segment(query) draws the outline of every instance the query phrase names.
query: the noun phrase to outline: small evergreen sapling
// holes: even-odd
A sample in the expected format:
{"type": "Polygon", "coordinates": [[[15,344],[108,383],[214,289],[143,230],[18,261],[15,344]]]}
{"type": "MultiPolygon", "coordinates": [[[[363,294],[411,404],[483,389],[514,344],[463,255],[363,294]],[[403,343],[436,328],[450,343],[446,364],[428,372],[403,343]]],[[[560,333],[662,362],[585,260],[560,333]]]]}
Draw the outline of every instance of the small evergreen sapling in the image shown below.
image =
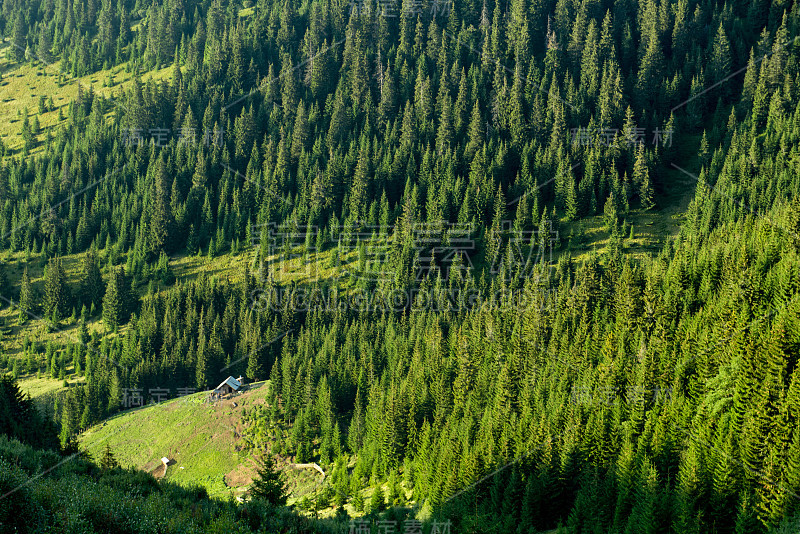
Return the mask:
{"type": "Polygon", "coordinates": [[[100,466],[103,471],[106,471],[114,469],[120,466],[119,462],[116,459],[113,454],[109,444],[107,443],[102,457],[100,466]]]}

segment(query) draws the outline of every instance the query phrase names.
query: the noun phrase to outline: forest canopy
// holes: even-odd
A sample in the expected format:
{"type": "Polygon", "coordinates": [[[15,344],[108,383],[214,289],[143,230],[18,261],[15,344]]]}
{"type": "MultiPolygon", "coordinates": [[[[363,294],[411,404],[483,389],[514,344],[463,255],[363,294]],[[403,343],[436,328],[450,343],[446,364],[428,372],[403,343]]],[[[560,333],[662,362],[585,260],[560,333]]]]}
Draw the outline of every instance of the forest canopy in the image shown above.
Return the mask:
{"type": "Polygon", "coordinates": [[[229,375],[270,381],[268,401],[246,430],[252,447],[330,468],[331,503],[361,512],[404,506],[453,521],[453,531],[534,532],[563,526],[570,532],[671,532],[756,533],[787,526],[800,515],[800,303],[800,119],[797,2],[718,2],[706,0],[466,0],[460,1],[228,0],[2,0],[3,80],[25,65],[38,67],[77,89],[75,98],[57,108],[60,120],[42,131],[37,118],[56,111],[45,99],[0,146],[0,283],[0,305],[14,309],[6,325],[25,333],[2,347],[8,372],[83,377],[82,385],[61,391],[51,411],[63,442],[126,407],[130,391],[209,389],[229,375]],[[40,338],[24,325],[37,321],[74,332],[69,341],[40,338]],[[100,73],[110,80],[98,91],[80,80],[100,73]],[[184,258],[199,258],[203,270],[174,269],[184,258]],[[359,491],[381,487],[374,503],[364,503],[359,491]],[[116,86],[111,74],[125,71],[131,79],[116,86]],[[642,247],[636,231],[657,236],[642,247]],[[644,216],[653,229],[634,227],[644,216]]]}

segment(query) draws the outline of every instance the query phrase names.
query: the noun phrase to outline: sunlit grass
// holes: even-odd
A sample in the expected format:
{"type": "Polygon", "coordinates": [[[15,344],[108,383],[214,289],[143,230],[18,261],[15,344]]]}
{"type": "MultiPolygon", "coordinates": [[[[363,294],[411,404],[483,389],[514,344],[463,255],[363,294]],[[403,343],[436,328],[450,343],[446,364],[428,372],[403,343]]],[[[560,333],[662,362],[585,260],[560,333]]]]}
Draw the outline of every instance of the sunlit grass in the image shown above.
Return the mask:
{"type": "MultiPolygon", "coordinates": [[[[6,41],[6,46],[0,53],[0,71],[3,77],[0,81],[0,138],[13,155],[21,154],[23,143],[21,132],[24,116],[24,110],[27,106],[29,120],[32,125],[34,117],[38,117],[40,130],[35,146],[28,155],[35,155],[42,152],[48,130],[54,138],[58,128],[66,123],[69,103],[77,98],[79,85],[85,94],[89,89],[109,100],[109,109],[119,104],[118,97],[132,83],[133,73],[123,64],[76,78],[68,74],[60,74],[61,64],[60,59],[48,64],[36,59],[19,64],[10,62],[6,57],[10,46],[6,41]],[[39,115],[39,97],[43,95],[46,101],[52,99],[53,109],[39,115]],[[110,79],[112,87],[105,86],[110,79]],[[59,120],[59,109],[62,116],[59,120]]],[[[142,81],[168,79],[172,77],[172,67],[168,66],[161,69],[148,72],[142,76],[142,81]]]]}

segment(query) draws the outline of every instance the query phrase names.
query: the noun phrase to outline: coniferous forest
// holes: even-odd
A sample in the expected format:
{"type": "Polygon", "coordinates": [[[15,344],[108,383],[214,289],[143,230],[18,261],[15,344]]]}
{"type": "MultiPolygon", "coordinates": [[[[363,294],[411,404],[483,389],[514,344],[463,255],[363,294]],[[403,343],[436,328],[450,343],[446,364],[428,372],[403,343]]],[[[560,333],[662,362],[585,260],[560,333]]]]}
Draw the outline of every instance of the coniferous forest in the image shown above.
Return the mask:
{"type": "MultiPolygon", "coordinates": [[[[447,520],[453,533],[755,533],[800,532],[800,5],[788,0],[20,0],[0,0],[0,94],[4,106],[15,106],[14,79],[19,68],[39,67],[73,90],[68,102],[45,99],[21,112],[0,140],[0,307],[3,311],[0,373],[81,381],[34,406],[4,377],[0,429],[15,441],[0,442],[0,495],[55,463],[57,454],[80,454],[75,437],[126,408],[129,392],[164,388],[207,391],[229,375],[269,381],[267,402],[249,421],[246,438],[252,450],[319,464],[330,474],[322,499],[344,514],[447,520]],[[106,82],[102,91],[80,80],[125,72],[126,83],[106,82]],[[42,128],[45,114],[58,110],[59,120],[42,128]],[[376,487],[369,503],[359,492],[376,487]]],[[[38,533],[35,523],[8,523],[24,506],[37,518],[51,509],[89,519],[47,527],[101,532],[106,518],[120,532],[150,532],[161,513],[174,508],[176,521],[158,524],[164,532],[311,532],[349,528],[306,522],[288,512],[223,504],[109,465],[98,467],[82,457],[69,473],[45,478],[0,505],[0,523],[38,533]],[[95,517],[54,497],[80,477],[150,501],[139,509],[108,505],[95,517]],[[147,517],[137,525],[115,513],[147,517]]],[[[102,492],[80,492],[88,507],[100,505],[102,492]]]]}

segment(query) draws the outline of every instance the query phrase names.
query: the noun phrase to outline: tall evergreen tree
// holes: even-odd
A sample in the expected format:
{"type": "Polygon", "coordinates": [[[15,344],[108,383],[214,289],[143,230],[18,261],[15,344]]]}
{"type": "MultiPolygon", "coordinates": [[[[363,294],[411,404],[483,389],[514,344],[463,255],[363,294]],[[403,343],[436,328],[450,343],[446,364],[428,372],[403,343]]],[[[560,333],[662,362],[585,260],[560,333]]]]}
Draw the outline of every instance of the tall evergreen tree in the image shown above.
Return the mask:
{"type": "Polygon", "coordinates": [[[47,318],[51,319],[57,322],[65,318],[68,312],[70,300],[70,293],[67,284],[61,258],[53,258],[48,264],[45,274],[45,291],[44,308],[47,318]]]}
{"type": "Polygon", "coordinates": [[[127,320],[129,311],[128,286],[125,274],[124,268],[120,267],[112,272],[111,277],[106,286],[106,290],[103,299],[103,309],[102,314],[104,323],[109,330],[115,330],[127,320]]]}
{"type": "Polygon", "coordinates": [[[276,462],[272,456],[268,455],[262,455],[257,461],[257,474],[250,489],[250,494],[254,497],[271,504],[281,506],[285,504],[288,497],[288,493],[284,476],[277,468],[276,462]]]}
{"type": "Polygon", "coordinates": [[[79,292],[83,304],[91,308],[92,306],[99,307],[102,303],[103,297],[105,293],[105,285],[98,264],[95,250],[92,249],[84,256],[82,268],[82,275],[79,292]]]}

